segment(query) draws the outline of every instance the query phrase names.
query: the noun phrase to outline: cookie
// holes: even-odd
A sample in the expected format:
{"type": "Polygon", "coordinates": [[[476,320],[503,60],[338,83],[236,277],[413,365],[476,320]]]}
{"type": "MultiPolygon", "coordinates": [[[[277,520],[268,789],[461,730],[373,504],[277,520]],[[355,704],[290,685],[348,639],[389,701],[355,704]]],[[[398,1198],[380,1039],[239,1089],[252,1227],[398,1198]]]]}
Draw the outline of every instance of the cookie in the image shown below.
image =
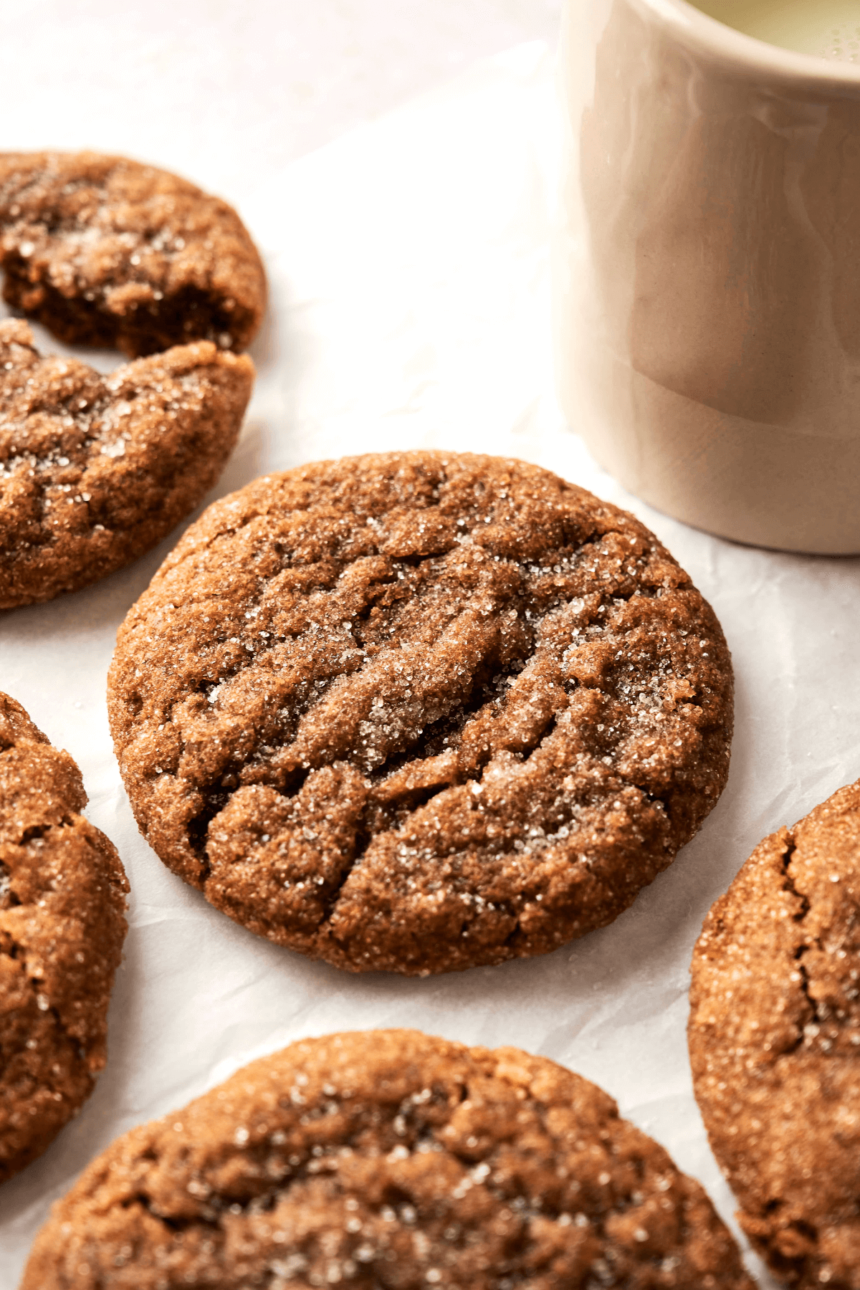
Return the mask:
{"type": "Polygon", "coordinates": [[[175,1290],[188,1285],[288,1290],[342,1284],[362,1288],[474,1290],[582,1290],[595,1286],[650,1290],[753,1290],[731,1237],[699,1184],[679,1172],[663,1149],[618,1115],[614,1101],[600,1089],[554,1063],[511,1048],[471,1048],[411,1031],[370,1031],[304,1041],[252,1064],[181,1111],[125,1134],[92,1163],[37,1237],[20,1290],[175,1290]]]}
{"type": "Polygon", "coordinates": [[[322,462],[261,479],[210,507],[173,550],[122,626],[109,678],[109,712],[121,770],[139,825],[162,860],[227,914],[260,935],[347,969],[427,974],[545,952],[616,917],[694,833],[724,786],[728,768],[732,685],[728,651],[713,612],[658,541],[637,520],[538,467],[514,460],[438,452],[413,452],[322,462]]]}
{"type": "Polygon", "coordinates": [[[110,994],[127,926],[124,913],[128,887],[119,857],[111,842],[79,813],[87,802],[78,767],[67,753],[53,748],[18,703],[0,692],[0,1183],[40,1156],[93,1090],[95,1077],[105,1064],[107,1012],[110,994]]]}
{"type": "Polygon", "coordinates": [[[64,342],[116,347],[133,358],[196,340],[211,340],[220,347],[241,350],[249,344],[260,324],[266,301],[266,280],[260,257],[239,217],[230,206],[179,177],[125,158],[91,153],[40,153],[0,153],[0,265],[5,275],[3,295],[9,305],[42,323],[64,342]]]}
{"type": "Polygon", "coordinates": [[[216,480],[235,443],[254,381],[251,359],[219,351],[209,342],[199,342],[129,363],[106,377],[74,359],[39,356],[28,325],[18,319],[0,320],[0,609],[45,600],[96,581],[150,549],[190,512],[216,480]]]}
{"type": "Polygon", "coordinates": [[[762,841],[707,917],[693,957],[689,1042],[696,1094],[715,1154],[740,1203],[740,1224],[777,1274],[793,1287],[855,1290],[860,1284],[860,782],[838,791],[790,830],[784,828],[762,841]]]}

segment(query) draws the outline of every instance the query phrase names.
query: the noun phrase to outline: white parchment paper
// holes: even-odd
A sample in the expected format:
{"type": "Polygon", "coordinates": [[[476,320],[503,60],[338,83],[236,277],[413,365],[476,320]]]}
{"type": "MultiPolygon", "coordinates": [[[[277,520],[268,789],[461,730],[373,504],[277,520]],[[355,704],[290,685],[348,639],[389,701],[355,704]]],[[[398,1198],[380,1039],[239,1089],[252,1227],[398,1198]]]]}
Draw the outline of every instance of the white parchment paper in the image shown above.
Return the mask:
{"type": "MultiPolygon", "coordinates": [[[[716,609],[733,651],[737,684],[736,732],[729,786],[699,836],[615,924],[547,957],[427,980],[347,975],[263,942],[228,921],[164,868],[137,832],[118,773],[107,729],[104,689],[117,626],[179,534],[130,568],[86,591],[0,617],[0,687],[18,699],[55,744],[67,748],[82,767],[93,820],[120,849],[132,886],[131,927],[111,1009],[108,1065],[89,1104],[41,1159],[0,1190],[0,1288],[13,1290],[47,1209],[98,1150],[132,1125],[180,1106],[250,1058],[304,1036],[345,1029],[408,1025],[471,1043],[517,1044],[566,1064],[612,1092],[624,1113],[668,1148],[680,1166],[701,1180],[727,1220],[734,1205],[710,1152],[692,1093],[685,1041],[689,957],[704,916],[762,835],[798,817],[860,771],[860,693],[855,678],[860,622],[860,560],[799,557],[734,546],[665,518],[626,494],[595,465],[562,421],[553,393],[549,314],[549,231],[557,147],[557,119],[552,62],[543,46],[528,45],[479,66],[455,83],[290,165],[265,165],[253,138],[220,161],[216,149],[202,150],[196,171],[160,121],[153,127],[123,104],[117,108],[125,136],[113,120],[82,140],[85,117],[58,126],[55,143],[118,149],[179,169],[237,204],[264,253],[272,285],[268,320],[252,351],[260,375],[242,440],[212,498],[232,490],[264,472],[343,453],[428,446],[516,455],[542,464],[637,513],[662,538],[716,609]]],[[[45,146],[44,124],[21,121],[13,147],[45,146]]]]}

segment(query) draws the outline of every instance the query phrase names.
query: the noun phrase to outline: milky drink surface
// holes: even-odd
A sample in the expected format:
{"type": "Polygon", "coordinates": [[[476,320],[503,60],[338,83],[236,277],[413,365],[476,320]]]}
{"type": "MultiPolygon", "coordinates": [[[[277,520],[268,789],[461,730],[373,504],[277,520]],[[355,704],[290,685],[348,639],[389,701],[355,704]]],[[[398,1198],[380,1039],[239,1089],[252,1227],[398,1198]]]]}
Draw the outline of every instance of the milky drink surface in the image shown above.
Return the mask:
{"type": "Polygon", "coordinates": [[[860,64],[860,0],[692,0],[701,11],[745,34],[789,50],[841,62],[860,64]]]}

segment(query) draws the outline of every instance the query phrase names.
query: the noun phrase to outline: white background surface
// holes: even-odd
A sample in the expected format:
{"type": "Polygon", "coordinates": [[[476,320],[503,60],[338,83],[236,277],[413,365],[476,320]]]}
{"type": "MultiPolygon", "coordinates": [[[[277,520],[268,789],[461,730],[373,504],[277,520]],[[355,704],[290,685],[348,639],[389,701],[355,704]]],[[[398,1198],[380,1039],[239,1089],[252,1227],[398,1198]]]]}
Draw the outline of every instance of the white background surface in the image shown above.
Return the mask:
{"type": "Polygon", "coordinates": [[[564,426],[553,395],[549,323],[549,232],[558,134],[551,51],[558,8],[552,0],[307,0],[239,6],[218,0],[127,4],[0,1],[0,79],[5,93],[0,148],[85,147],[124,152],[176,170],[236,204],[264,253],[273,290],[268,320],[252,352],[260,374],[244,434],[213,498],[269,470],[347,452],[435,445],[516,455],[538,462],[637,512],[667,544],[717,610],[734,653],[737,685],[736,734],[729,787],[699,836],[616,924],[545,958],[428,980],[350,976],[266,944],[235,926],[165,870],[137,832],[117,773],[107,729],[103,687],[117,626],[181,531],[136,565],[79,594],[0,616],[0,683],[82,767],[93,821],[117,843],[132,884],[131,928],[111,1010],[108,1065],[91,1100],[43,1158],[0,1190],[0,1290],[13,1290],[47,1208],[98,1150],[127,1127],[181,1105],[249,1058],[303,1036],[376,1025],[412,1025],[467,1042],[512,1043],[552,1057],[600,1083],[707,1188],[727,1220],[734,1205],[710,1154],[691,1090],[685,1042],[689,956],[706,910],[765,832],[794,820],[860,771],[860,692],[854,679],[860,623],[860,560],[807,558],[741,548],[674,523],[623,493],[564,426]]]}

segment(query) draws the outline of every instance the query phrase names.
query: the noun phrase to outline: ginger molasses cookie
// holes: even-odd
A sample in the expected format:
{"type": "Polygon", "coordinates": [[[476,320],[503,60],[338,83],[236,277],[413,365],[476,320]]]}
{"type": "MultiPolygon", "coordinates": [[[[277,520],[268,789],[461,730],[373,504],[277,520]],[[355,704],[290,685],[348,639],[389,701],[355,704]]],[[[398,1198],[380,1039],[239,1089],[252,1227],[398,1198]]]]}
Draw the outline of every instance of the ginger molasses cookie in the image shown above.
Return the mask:
{"type": "Polygon", "coordinates": [[[39,356],[28,325],[20,320],[0,320],[0,609],[45,600],[96,581],[151,548],[188,514],[215,481],[235,443],[254,381],[251,359],[219,351],[209,342],[174,347],[165,353],[131,362],[105,377],[74,359],[39,356]]]}
{"type": "Polygon", "coordinates": [[[839,790],[792,829],[782,829],[758,845],[727,892],[710,910],[694,954],[689,1041],[696,1094],[715,1154],[739,1200],[741,1226],[778,1275],[803,1290],[826,1285],[829,1290],[856,1290],[860,1283],[860,782],[839,790]]]}
{"type": "Polygon", "coordinates": [[[659,542],[637,520],[538,467],[513,460],[439,452],[413,452],[322,462],[261,479],[210,507],[174,549],[122,626],[109,678],[109,710],[117,755],[139,826],[163,861],[219,908],[260,935],[345,968],[427,974],[545,952],[616,917],[689,840],[717,799],[728,770],[732,686],[729,654],[714,614],[659,542]]]}
{"type": "Polygon", "coordinates": [[[52,747],[17,702],[0,693],[0,1183],[41,1154],[93,1090],[96,1075],[104,1067],[108,1002],[127,927],[124,912],[128,887],[119,857],[110,841],[79,813],[87,802],[79,770],[68,754],[52,747]]]}
{"type": "Polygon", "coordinates": [[[132,357],[153,353],[181,343],[206,339],[223,348],[246,348],[259,327],[266,300],[266,282],[260,256],[234,209],[179,177],[129,159],[92,153],[0,153],[0,265],[5,275],[3,294],[7,303],[43,324],[64,342],[116,347],[132,357]]]}
{"type": "Polygon", "coordinates": [[[370,1290],[512,1290],[582,1290],[596,1286],[649,1290],[753,1290],[732,1239],[699,1184],[680,1173],[661,1147],[619,1116],[611,1097],[553,1062],[511,1048],[473,1049],[411,1031],[370,1031],[304,1041],[252,1064],[182,1110],[124,1135],[96,1159],[53,1212],[34,1245],[20,1290],[179,1290],[187,1285],[291,1290],[342,1284],[370,1290]]]}

